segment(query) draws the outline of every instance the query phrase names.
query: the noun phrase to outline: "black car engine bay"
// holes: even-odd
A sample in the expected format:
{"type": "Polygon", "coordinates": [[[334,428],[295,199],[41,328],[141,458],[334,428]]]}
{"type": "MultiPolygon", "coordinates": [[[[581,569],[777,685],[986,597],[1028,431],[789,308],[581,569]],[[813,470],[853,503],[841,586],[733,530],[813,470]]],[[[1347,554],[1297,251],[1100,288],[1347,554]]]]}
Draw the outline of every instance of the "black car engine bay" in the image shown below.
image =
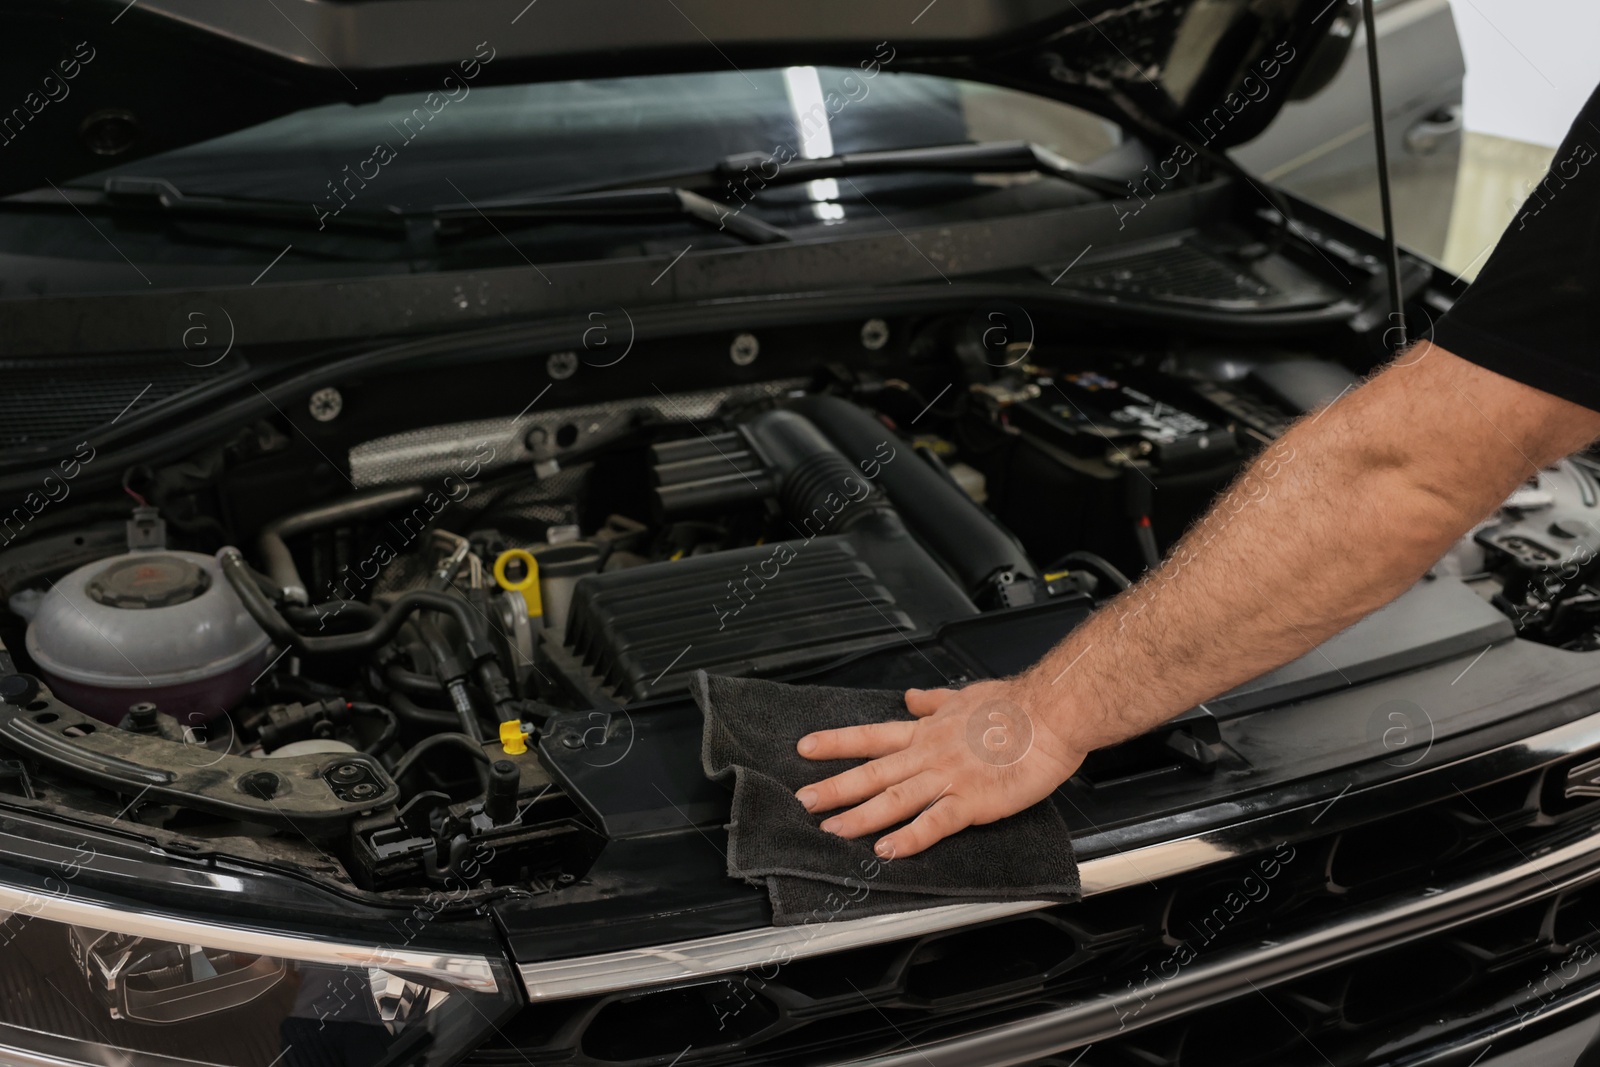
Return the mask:
{"type": "MultiPolygon", "coordinates": [[[[642,711],[682,701],[694,670],[798,679],[854,661],[879,685],[902,684],[891,661],[921,658],[951,682],[1017,670],[1155,560],[1245,464],[1293,420],[1355,384],[1362,360],[1320,345],[1095,336],[1054,349],[1020,337],[1028,313],[1010,304],[960,314],[818,326],[834,346],[854,341],[861,358],[826,360],[798,329],[755,362],[756,338],[735,337],[721,377],[691,375],[672,351],[636,354],[627,376],[563,352],[548,358],[549,388],[589,379],[571,403],[540,399],[508,418],[489,383],[519,364],[506,359],[401,370],[311,392],[301,417],[266,414],[167,463],[128,465],[115,487],[74,498],[7,530],[1,554],[0,791],[8,802],[109,822],[196,851],[288,866],[358,892],[407,894],[458,881],[482,892],[549,893],[582,879],[617,826],[585,796],[571,752],[590,770],[625,757],[642,711]]],[[[1442,560],[1435,574],[1499,609],[1398,639],[1413,665],[1469,648],[1510,617],[1520,636],[1569,649],[1600,648],[1596,468],[1578,457],[1541,473],[1442,560]]],[[[1229,762],[1207,713],[1194,712],[1160,735],[1093,758],[1083,774],[1103,782],[1167,771],[1204,775],[1229,762]]],[[[676,339],[679,345],[728,346],[721,336],[676,339]]]]}

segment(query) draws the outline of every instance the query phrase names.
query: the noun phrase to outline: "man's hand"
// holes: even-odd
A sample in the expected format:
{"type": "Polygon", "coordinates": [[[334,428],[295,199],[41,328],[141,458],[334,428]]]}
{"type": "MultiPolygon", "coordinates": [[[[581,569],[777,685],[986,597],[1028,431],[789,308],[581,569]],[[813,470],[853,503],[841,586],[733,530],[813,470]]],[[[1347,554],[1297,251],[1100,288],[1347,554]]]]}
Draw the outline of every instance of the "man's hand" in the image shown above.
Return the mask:
{"type": "Polygon", "coordinates": [[[1185,534],[1166,561],[1085,621],[1033,668],[1012,680],[979,683],[958,691],[909,691],[906,706],[920,721],[878,724],[807,735],[798,750],[809,758],[868,758],[871,762],[797,792],[808,810],[850,809],[825,820],[823,828],[854,839],[914,817],[914,822],[877,842],[880,856],[911,855],[968,825],[995,821],[1039,802],[1076,770],[1087,753],[1137,736],[1172,717],[1302,654],[1408,589],[1458,539],[1538,469],[1600,437],[1600,414],[1498,375],[1423,341],[1365,384],[1301,421],[1252,462],[1221,501],[1185,534]]]}
{"type": "Polygon", "coordinates": [[[798,753],[810,759],[868,758],[870,762],[797,791],[797,797],[809,811],[824,812],[850,808],[823,821],[821,828],[847,838],[859,838],[912,818],[912,822],[875,842],[876,854],[888,858],[908,856],[969,825],[989,823],[1024,810],[1046,797],[1078,768],[1085,754],[1037,714],[1029,713],[1028,683],[1021,679],[980,682],[960,690],[908,690],[906,707],[918,720],[875,724],[810,733],[798,741],[798,753]]]}

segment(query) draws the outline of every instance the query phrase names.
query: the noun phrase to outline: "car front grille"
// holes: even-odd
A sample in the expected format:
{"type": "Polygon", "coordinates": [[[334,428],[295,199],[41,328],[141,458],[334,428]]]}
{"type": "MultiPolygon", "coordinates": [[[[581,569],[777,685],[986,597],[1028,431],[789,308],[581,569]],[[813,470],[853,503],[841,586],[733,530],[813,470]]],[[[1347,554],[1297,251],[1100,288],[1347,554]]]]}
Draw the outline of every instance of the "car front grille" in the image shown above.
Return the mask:
{"type": "Polygon", "coordinates": [[[759,1064],[835,1064],[881,1057],[892,1063],[984,1063],[921,1053],[948,1041],[1066,1012],[1077,1029],[1060,1042],[1067,1056],[1029,1061],[1039,1067],[1055,1064],[1196,1067],[1206,1064],[1357,1063],[1426,1016],[1440,1029],[1495,1013],[1534,1016],[1581,984],[1600,981],[1600,801],[1563,799],[1548,768],[1539,768],[1418,808],[1162,880],[984,923],[681,984],[532,1004],[468,1060],[474,1067],[759,1064]],[[1304,972],[1238,969],[1234,978],[1197,992],[1196,977],[1231,960],[1247,961],[1340,924],[1366,922],[1364,937],[1329,945],[1304,972]],[[1454,899],[1437,887],[1496,885],[1494,872],[1520,871],[1526,883],[1510,901],[1416,921],[1431,899],[1454,899]],[[1578,856],[1586,866],[1546,874],[1527,865],[1541,856],[1578,856]],[[1549,989],[1550,974],[1571,976],[1549,989]]]}
{"type": "MultiPolygon", "coordinates": [[[[1487,1021],[1520,1025],[1540,1018],[1566,999],[1600,986],[1600,934],[1590,920],[1600,916],[1600,887],[1592,883],[1408,944],[1267,989],[1254,990],[1206,1009],[1095,1044],[1084,1056],[1078,1067],[1188,1067],[1364,1063],[1377,1048],[1392,1056],[1416,1036],[1422,1019],[1441,1032],[1475,1030],[1487,1021]]],[[[1032,1067],[1044,1067],[1054,1059],[1032,1061],[1032,1067]]]]}

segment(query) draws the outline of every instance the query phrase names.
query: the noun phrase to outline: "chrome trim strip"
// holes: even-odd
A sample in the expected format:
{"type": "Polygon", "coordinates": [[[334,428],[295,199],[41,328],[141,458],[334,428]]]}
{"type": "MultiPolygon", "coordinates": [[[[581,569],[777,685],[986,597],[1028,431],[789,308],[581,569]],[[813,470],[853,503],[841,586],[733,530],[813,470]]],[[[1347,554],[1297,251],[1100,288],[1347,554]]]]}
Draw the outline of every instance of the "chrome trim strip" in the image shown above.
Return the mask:
{"type": "Polygon", "coordinates": [[[498,993],[494,968],[488,957],[446,954],[376,945],[329,942],[299,935],[275,933],[167,916],[131,908],[119,907],[72,896],[0,884],[0,912],[146,937],[330,966],[379,967],[432,977],[474,992],[498,993]]]}
{"type": "Polygon", "coordinates": [[[875,944],[1009,916],[1048,906],[1048,901],[1019,901],[995,903],[947,905],[914,911],[793,926],[763,928],[605,954],[523,964],[519,970],[530,1001],[543,1001],[673,982],[754,967],[775,966],[796,959],[875,944]]]}
{"type": "MultiPolygon", "coordinates": [[[[1260,850],[1264,841],[1281,840],[1285,834],[1272,829],[1311,813],[1314,824],[1332,804],[1325,797],[1306,804],[1194,834],[1183,833],[1198,812],[1186,812],[1140,824],[1139,833],[1160,837],[1165,829],[1170,836],[1157,844],[1120,850],[1115,842],[1118,831],[1098,835],[1115,851],[1080,864],[1080,882],[1084,897],[1156,881],[1160,877],[1185,873],[1260,850]]],[[[1440,794],[1464,790],[1584,752],[1600,751],[1600,713],[1595,713],[1522,739],[1447,762],[1420,768],[1410,778],[1353,789],[1332,799],[1348,806],[1373,790],[1420,789],[1435,780],[1446,784],[1440,794]]]]}
{"type": "Polygon", "coordinates": [[[73,1060],[58,1058],[7,1045],[0,1045],[0,1063],[8,1067],[98,1067],[85,1060],[73,1060]]]}
{"type": "Polygon", "coordinates": [[[1234,858],[1244,852],[1226,831],[1216,831],[1158,843],[1084,861],[1079,866],[1081,894],[1086,897],[1143,884],[1151,884],[1161,877],[1181,874],[1234,858]]]}
{"type": "MultiPolygon", "coordinates": [[[[914,911],[780,927],[768,927],[588,956],[520,964],[519,971],[530,1001],[543,1001],[657,985],[760,967],[1000,919],[1051,905],[1043,900],[947,905],[914,911]]],[[[1078,872],[1085,897],[1232,858],[1237,851],[1201,835],[1082,862],[1078,872]]]]}
{"type": "MultiPolygon", "coordinates": [[[[548,1000],[694,979],[959,927],[1046,907],[1047,902],[1009,902],[1001,904],[962,904],[860,919],[842,919],[823,924],[764,928],[595,955],[520,964],[518,970],[530,1000],[548,1000]]],[[[1250,852],[1278,821],[1325,811],[1326,799],[1292,809],[1084,861],[1079,870],[1083,896],[1091,896],[1202,868],[1250,852]]],[[[1501,765],[1508,760],[1531,768],[1600,746],[1600,715],[1590,715],[1498,748],[1420,770],[1413,781],[1445,774],[1466,789],[1478,784],[1465,778],[1478,766],[1487,780],[1517,771],[1501,765]]],[[[1185,813],[1142,826],[1144,833],[1167,822],[1176,833],[1194,814],[1185,813]]],[[[1352,799],[1369,791],[1353,790],[1352,799]]],[[[1391,788],[1392,782],[1370,788],[1391,788]]]]}
{"type": "Polygon", "coordinates": [[[893,1053],[848,1061],[849,1067],[964,1067],[981,1062],[987,1067],[1010,1067],[1208,1007],[1246,992],[1297,978],[1335,963],[1363,957],[1555,894],[1571,886],[1600,880],[1600,833],[1578,842],[1482,876],[1426,889],[1396,903],[1373,905],[1281,941],[1264,941],[1182,967],[1170,980],[1161,975],[1147,985],[1077,1001],[1019,1021],[893,1053]]]}

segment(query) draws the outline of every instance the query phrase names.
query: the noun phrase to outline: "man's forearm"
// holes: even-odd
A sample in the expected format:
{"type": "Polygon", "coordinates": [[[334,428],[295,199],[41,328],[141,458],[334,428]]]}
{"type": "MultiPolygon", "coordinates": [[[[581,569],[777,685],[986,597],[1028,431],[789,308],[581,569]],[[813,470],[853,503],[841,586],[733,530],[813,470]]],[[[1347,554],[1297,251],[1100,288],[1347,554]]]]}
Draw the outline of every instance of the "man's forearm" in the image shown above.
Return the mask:
{"type": "Polygon", "coordinates": [[[1553,427],[1512,440],[1493,420],[1515,425],[1524,412],[1502,411],[1485,398],[1485,373],[1437,351],[1432,361],[1403,362],[1294,428],[1254,461],[1214,508],[1183,537],[1163,564],[1101,610],[1021,678],[1027,704],[1083,752],[1127,739],[1302,654],[1397,596],[1422,576],[1452,543],[1541,465],[1582,446],[1593,426],[1553,427]]]}
{"type": "Polygon", "coordinates": [[[868,761],[798,790],[797,799],[811,812],[833,812],[820,827],[848,838],[902,824],[874,843],[879,856],[910,856],[968,825],[993,822],[1043,800],[1079,768],[1088,752],[1142,733],[1175,715],[1301,654],[1405,590],[1461,535],[1541,466],[1600,437],[1600,414],[1484,370],[1427,345],[1297,427],[1253,463],[1218,506],[1182,538],[1168,561],[1096,614],[1033,668],[1016,678],[980,681],[958,690],[907,691],[906,706],[915,718],[811,733],[798,741],[798,753],[813,760],[864,759],[868,761]],[[1009,728],[1019,714],[1027,737],[1009,728]]]}

